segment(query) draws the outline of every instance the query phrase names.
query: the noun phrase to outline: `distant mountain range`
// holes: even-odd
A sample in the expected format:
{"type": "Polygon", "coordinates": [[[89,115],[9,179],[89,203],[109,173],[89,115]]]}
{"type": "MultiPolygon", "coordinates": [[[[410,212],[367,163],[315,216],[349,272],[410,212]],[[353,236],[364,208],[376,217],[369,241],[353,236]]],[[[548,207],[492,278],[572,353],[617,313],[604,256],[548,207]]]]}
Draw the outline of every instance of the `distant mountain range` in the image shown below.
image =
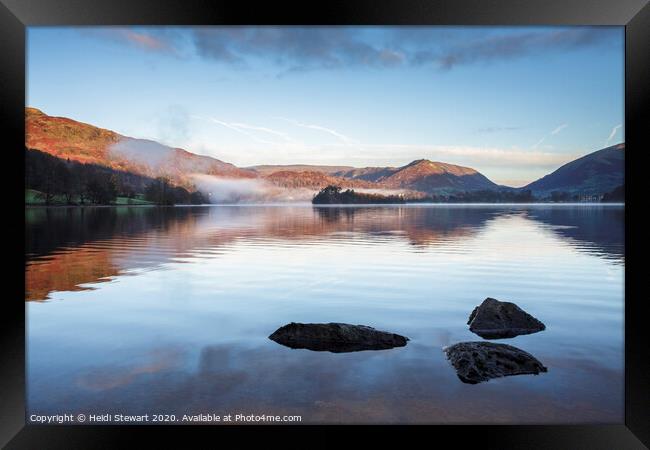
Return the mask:
{"type": "Polygon", "coordinates": [[[517,189],[498,185],[474,169],[451,164],[420,159],[400,167],[367,167],[300,165],[264,165],[241,168],[215,158],[195,154],[180,148],[174,148],[149,140],[137,139],[62,117],[52,117],[35,108],[26,108],[26,148],[39,150],[65,160],[99,165],[148,177],[166,176],[179,186],[192,186],[196,175],[210,175],[221,178],[258,180],[282,188],[316,191],[329,185],[337,185],[343,188],[398,191],[414,197],[459,192],[509,190],[531,190],[535,195],[548,196],[554,191],[562,191],[572,194],[601,195],[611,191],[624,183],[624,143],[586,155],[561,167],[554,172],[522,188],[517,189]]]}

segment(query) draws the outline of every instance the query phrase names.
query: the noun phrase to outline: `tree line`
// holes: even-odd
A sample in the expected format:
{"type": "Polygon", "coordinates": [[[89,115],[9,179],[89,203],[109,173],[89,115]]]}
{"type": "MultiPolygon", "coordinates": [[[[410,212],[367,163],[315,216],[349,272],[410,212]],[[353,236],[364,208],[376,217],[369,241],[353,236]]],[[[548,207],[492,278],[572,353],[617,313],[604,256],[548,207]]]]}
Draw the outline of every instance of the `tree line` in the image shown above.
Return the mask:
{"type": "Polygon", "coordinates": [[[531,203],[537,200],[530,190],[478,190],[476,191],[470,191],[456,192],[448,194],[432,195],[413,200],[414,202],[447,203],[531,203]]]}
{"type": "Polygon", "coordinates": [[[118,196],[133,199],[139,196],[150,202],[161,205],[188,204],[200,204],[208,202],[200,192],[191,192],[182,187],[173,185],[167,177],[151,178],[94,164],[86,164],[62,159],[34,149],[26,149],[25,164],[25,187],[39,192],[40,197],[46,205],[58,204],[79,205],[108,205],[114,203],[118,196]]]}

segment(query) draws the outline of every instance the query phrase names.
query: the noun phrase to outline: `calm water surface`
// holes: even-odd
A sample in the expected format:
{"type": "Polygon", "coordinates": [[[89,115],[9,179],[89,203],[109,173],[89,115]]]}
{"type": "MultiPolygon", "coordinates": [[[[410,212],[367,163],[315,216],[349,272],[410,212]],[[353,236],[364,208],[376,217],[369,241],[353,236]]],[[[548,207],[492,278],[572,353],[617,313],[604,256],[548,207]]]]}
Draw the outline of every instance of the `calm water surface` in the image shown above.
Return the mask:
{"type": "Polygon", "coordinates": [[[506,206],[436,205],[364,207],[320,207],[300,206],[228,206],[157,208],[35,208],[26,210],[28,243],[26,269],[28,414],[71,413],[301,414],[303,423],[570,423],[623,422],[624,208],[607,205],[506,206]],[[546,324],[545,332],[500,341],[530,352],[548,368],[548,373],[501,378],[474,385],[461,383],[441,348],[457,342],[482,340],[467,327],[468,314],[488,296],[514,302],[546,324]],[[291,321],[364,324],[410,337],[404,348],[338,354],[285,348],[267,338],[275,329],[291,321]]]}

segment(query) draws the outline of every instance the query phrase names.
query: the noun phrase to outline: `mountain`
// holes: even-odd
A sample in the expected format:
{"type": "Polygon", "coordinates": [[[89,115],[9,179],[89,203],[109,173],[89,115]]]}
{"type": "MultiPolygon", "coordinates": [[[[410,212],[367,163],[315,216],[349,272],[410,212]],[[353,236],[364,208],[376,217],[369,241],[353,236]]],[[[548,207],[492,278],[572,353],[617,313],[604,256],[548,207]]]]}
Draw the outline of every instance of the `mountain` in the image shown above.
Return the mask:
{"type": "MultiPolygon", "coordinates": [[[[345,188],[349,187],[416,191],[429,194],[453,191],[466,191],[500,189],[500,187],[475,170],[470,168],[444,163],[420,159],[401,167],[369,167],[361,168],[345,167],[340,170],[335,166],[311,166],[307,165],[291,166],[256,166],[252,168],[261,172],[269,179],[277,179],[281,178],[296,179],[304,176],[313,181],[322,180],[322,182],[311,183],[309,187],[325,187],[324,183],[327,179],[331,183],[345,188]],[[279,169],[276,173],[275,168],[279,169]]],[[[296,184],[307,186],[296,180],[296,184]]]]}
{"type": "Polygon", "coordinates": [[[531,190],[536,195],[547,195],[554,191],[560,191],[574,194],[593,195],[601,195],[611,191],[624,184],[625,144],[619,144],[599,150],[577,159],[562,166],[550,174],[522,188],[531,190]]]}
{"type": "Polygon", "coordinates": [[[486,190],[496,190],[500,187],[474,169],[440,162],[433,162],[422,158],[400,168],[388,176],[379,179],[377,182],[388,188],[405,188],[433,194],[437,191],[463,191],[486,190]]]}
{"type": "Polygon", "coordinates": [[[26,130],[26,147],[42,151],[63,159],[89,164],[95,164],[148,177],[169,176],[176,184],[183,185],[191,184],[190,174],[201,174],[214,175],[229,178],[254,178],[258,176],[254,171],[242,169],[214,158],[195,154],[180,148],[174,148],[149,140],[132,138],[104,129],[63,117],[52,117],[35,108],[25,108],[26,130]]]}

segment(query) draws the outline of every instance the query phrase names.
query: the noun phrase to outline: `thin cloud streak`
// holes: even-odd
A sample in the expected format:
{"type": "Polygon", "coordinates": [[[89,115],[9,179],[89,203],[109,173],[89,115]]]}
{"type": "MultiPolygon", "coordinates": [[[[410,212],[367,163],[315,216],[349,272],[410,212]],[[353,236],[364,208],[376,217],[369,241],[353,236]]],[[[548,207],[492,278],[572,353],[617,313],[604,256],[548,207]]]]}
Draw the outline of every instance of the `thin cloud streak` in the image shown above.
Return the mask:
{"type": "Polygon", "coordinates": [[[294,125],[299,127],[321,131],[332,135],[339,139],[342,142],[348,145],[359,145],[359,142],[354,140],[335,130],[325,127],[318,125],[302,123],[293,119],[286,118],[282,117],[276,117],[276,119],[282,120],[290,123],[294,125]]]}
{"type": "Polygon", "coordinates": [[[288,142],[297,142],[293,139],[286,133],[274,130],[269,128],[251,125],[243,123],[230,123],[231,126],[237,128],[246,129],[263,132],[277,136],[288,142]]]}
{"type": "Polygon", "coordinates": [[[542,137],[540,140],[535,143],[532,147],[532,149],[536,149],[545,141],[546,137],[542,137]]]}
{"type": "Polygon", "coordinates": [[[269,145],[274,145],[275,143],[258,137],[251,133],[244,130],[251,127],[241,127],[242,124],[230,123],[222,121],[212,117],[206,118],[198,116],[191,116],[194,118],[202,120],[206,120],[213,123],[227,128],[244,135],[250,138],[256,142],[269,145]]]}
{"type": "Polygon", "coordinates": [[[622,128],[622,124],[620,124],[613,127],[613,128],[610,133],[610,134],[605,143],[605,145],[608,145],[612,140],[615,136],[617,134],[618,130],[622,128]]]}
{"type": "Polygon", "coordinates": [[[569,125],[565,123],[565,124],[560,125],[557,127],[552,131],[551,130],[551,135],[556,135],[566,128],[569,125]]]}
{"type": "Polygon", "coordinates": [[[568,127],[568,123],[563,123],[551,131],[545,136],[543,137],[530,148],[534,150],[537,149],[548,137],[557,135],[558,134],[568,127]]]}

